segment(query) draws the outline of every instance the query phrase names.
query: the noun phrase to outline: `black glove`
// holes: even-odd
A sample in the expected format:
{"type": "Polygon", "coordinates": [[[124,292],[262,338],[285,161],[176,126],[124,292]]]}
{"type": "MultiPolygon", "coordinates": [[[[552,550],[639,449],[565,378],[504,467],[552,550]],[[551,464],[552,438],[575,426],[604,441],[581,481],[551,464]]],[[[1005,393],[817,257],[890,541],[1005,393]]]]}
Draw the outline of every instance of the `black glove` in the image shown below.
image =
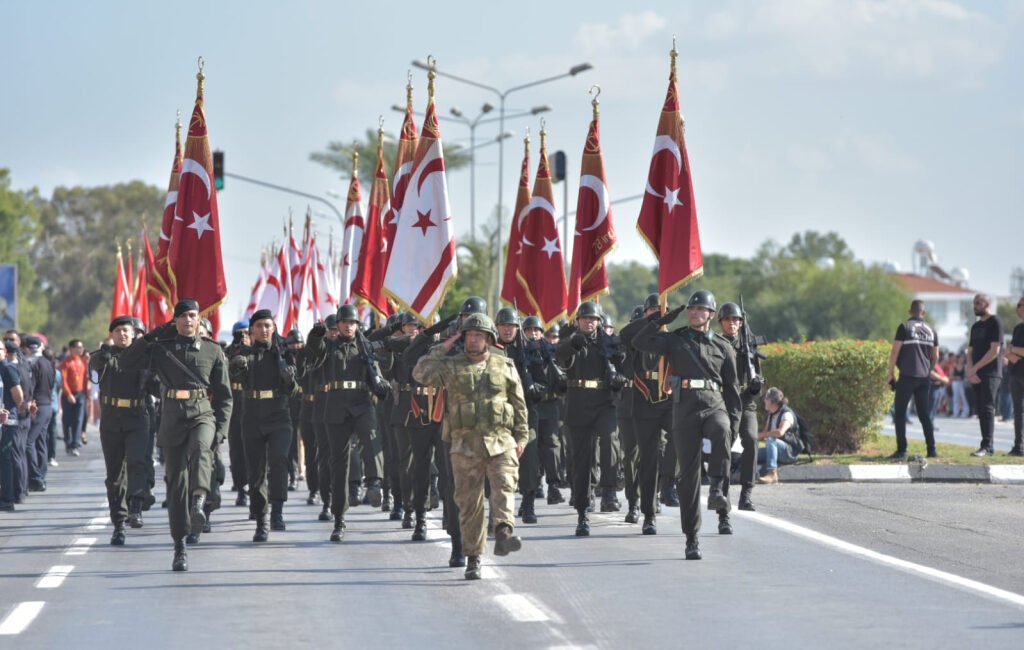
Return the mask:
{"type": "Polygon", "coordinates": [[[622,375],[616,372],[611,372],[609,379],[609,388],[614,391],[619,391],[626,386],[628,380],[622,375]]]}
{"type": "Polygon", "coordinates": [[[380,353],[386,349],[386,345],[385,341],[376,340],[374,341],[369,341],[369,347],[372,352],[376,354],[380,353]]]}
{"type": "Polygon", "coordinates": [[[667,325],[673,322],[677,318],[680,313],[686,309],[685,304],[668,311],[665,315],[658,318],[655,322],[660,325],[667,325]]]}
{"type": "Polygon", "coordinates": [[[391,392],[391,384],[385,380],[377,376],[372,383],[372,391],[375,396],[382,400],[386,398],[391,392]]]}
{"type": "Polygon", "coordinates": [[[287,365],[280,369],[280,379],[282,384],[286,386],[291,385],[295,379],[295,366],[287,365]]]}
{"type": "Polygon", "coordinates": [[[549,391],[548,385],[538,382],[532,383],[527,392],[527,397],[532,400],[539,400],[546,396],[549,391]]]}
{"type": "Polygon", "coordinates": [[[762,377],[757,376],[750,380],[747,387],[747,391],[750,395],[755,396],[759,395],[763,388],[763,383],[764,381],[762,377]]]}
{"type": "Polygon", "coordinates": [[[586,343],[586,338],[583,334],[579,332],[574,332],[570,338],[570,343],[575,350],[581,350],[585,347],[586,343]]]}
{"type": "Polygon", "coordinates": [[[239,354],[239,355],[232,357],[229,363],[229,367],[231,370],[238,371],[245,369],[248,365],[248,360],[246,356],[239,354]]]}
{"type": "Polygon", "coordinates": [[[323,338],[326,334],[327,330],[326,325],[322,322],[317,321],[312,327],[308,334],[307,339],[318,338],[323,338]]]}

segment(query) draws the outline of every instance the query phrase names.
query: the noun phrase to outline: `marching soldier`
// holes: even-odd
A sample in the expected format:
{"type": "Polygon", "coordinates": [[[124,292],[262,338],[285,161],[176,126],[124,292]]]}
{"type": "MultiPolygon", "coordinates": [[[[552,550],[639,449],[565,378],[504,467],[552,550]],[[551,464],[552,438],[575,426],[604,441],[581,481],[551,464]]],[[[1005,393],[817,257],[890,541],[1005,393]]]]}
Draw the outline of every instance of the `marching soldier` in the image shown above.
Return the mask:
{"type": "MultiPolygon", "coordinates": [[[[312,405],[312,420],[316,443],[316,459],[318,486],[321,502],[321,510],[317,520],[327,522],[333,520],[332,507],[333,500],[332,489],[331,456],[326,417],[327,394],[325,387],[327,382],[325,366],[316,365],[307,343],[303,356],[303,364],[305,372],[303,376],[303,388],[313,396],[312,405]]],[[[325,339],[330,342],[338,337],[336,314],[329,314],[325,319],[325,339]]]]}
{"type": "Polygon", "coordinates": [[[547,389],[536,405],[536,432],[539,461],[548,485],[547,496],[547,503],[552,505],[564,502],[564,498],[559,488],[567,485],[562,475],[560,465],[562,452],[561,445],[560,422],[561,396],[565,393],[566,383],[565,375],[555,362],[556,348],[544,338],[544,330],[538,317],[530,316],[523,320],[522,327],[527,343],[528,357],[530,372],[535,384],[541,384],[547,389]]]}
{"type": "MultiPolygon", "coordinates": [[[[737,303],[727,302],[722,305],[717,316],[725,339],[732,345],[737,356],[737,369],[741,399],[742,409],[739,425],[739,435],[742,446],[742,453],[740,461],[741,483],[742,483],[738,506],[740,510],[755,510],[751,498],[756,476],[758,428],[757,411],[757,398],[763,387],[763,380],[761,375],[760,358],[757,354],[750,354],[752,367],[748,363],[740,362],[739,357],[744,345],[740,337],[741,329],[744,323],[745,315],[737,303]]],[[[731,534],[731,526],[727,512],[720,512],[719,533],[731,534]]],[[[724,481],[724,493],[728,496],[729,477],[724,481]]]]}
{"type": "Polygon", "coordinates": [[[710,483],[708,510],[729,512],[730,504],[724,493],[724,483],[730,472],[730,445],[732,432],[737,431],[742,407],[739,394],[734,350],[728,342],[710,331],[711,320],[716,311],[715,296],[708,291],[700,290],[690,296],[686,306],[673,309],[663,316],[651,314],[633,339],[633,345],[638,351],[666,357],[673,370],[669,384],[672,390],[672,432],[680,466],[679,491],[682,529],[686,537],[686,560],[698,560],[702,557],[698,540],[701,518],[699,505],[703,438],[710,438],[712,451],[708,468],[710,483]],[[659,326],[671,324],[685,307],[690,326],[670,332],[659,332],[659,326]]]}
{"type": "Polygon", "coordinates": [[[256,524],[253,542],[264,542],[268,540],[269,530],[284,531],[283,507],[288,495],[289,450],[293,436],[289,400],[296,391],[294,362],[283,346],[283,340],[277,335],[272,313],[266,308],[253,313],[249,322],[251,345],[243,349],[229,361],[231,380],[241,384],[245,403],[242,424],[250,493],[250,514],[255,516],[256,524]],[[267,512],[268,500],[270,507],[270,522],[268,531],[267,512]]]}
{"type": "MultiPolygon", "coordinates": [[[[573,480],[573,504],[578,512],[577,536],[589,536],[590,528],[588,514],[598,440],[610,440],[616,428],[616,415],[612,392],[625,386],[625,380],[614,365],[606,334],[601,330],[602,320],[600,310],[596,303],[587,300],[579,306],[576,319],[576,331],[562,339],[557,350],[557,360],[568,376],[568,388],[565,421],[568,429],[572,460],[573,480]]],[[[601,478],[614,486],[617,476],[601,478]]]]}
{"type": "Polygon", "coordinates": [[[199,336],[199,306],[195,300],[183,299],[175,305],[173,322],[158,327],[136,341],[120,355],[120,368],[125,369],[153,368],[164,386],[161,422],[157,441],[164,450],[169,522],[175,547],[172,570],[188,571],[188,564],[184,541],[187,532],[199,534],[205,522],[204,504],[211,487],[213,445],[226,434],[232,406],[232,397],[224,354],[216,342],[199,336]]]}
{"type": "Polygon", "coordinates": [[[297,377],[297,389],[292,403],[293,425],[302,441],[303,458],[302,459],[308,492],[306,501],[307,505],[316,505],[319,491],[319,479],[316,459],[317,455],[317,446],[316,435],[313,423],[313,394],[308,388],[304,371],[306,351],[302,334],[298,329],[292,329],[286,337],[285,342],[295,362],[297,377]]]}
{"type": "MultiPolygon", "coordinates": [[[[145,419],[144,431],[145,447],[143,461],[146,471],[146,479],[145,488],[142,498],[142,511],[148,511],[155,502],[153,491],[155,484],[155,469],[153,461],[158,420],[156,406],[160,391],[160,383],[152,371],[147,368],[142,373],[140,380],[142,384],[142,397],[145,419]]],[[[133,341],[145,335],[147,330],[141,319],[133,317],[132,321],[134,330],[133,341]]],[[[141,513],[134,518],[131,511],[131,501],[129,501],[129,526],[140,529],[143,525],[141,513]]]]}
{"type": "Polygon", "coordinates": [[[498,335],[490,318],[481,313],[464,316],[457,332],[420,359],[413,370],[413,378],[424,385],[442,387],[446,389],[446,438],[450,444],[450,454],[463,541],[463,550],[467,560],[465,577],[470,580],[481,579],[480,557],[487,546],[484,516],[484,479],[489,479],[491,489],[490,505],[495,523],[495,554],[502,556],[521,548],[522,540],[514,534],[513,511],[519,461],[529,437],[527,411],[520,379],[513,362],[494,348],[498,335]],[[452,354],[455,343],[464,340],[464,353],[452,354]]]}
{"type": "Polygon", "coordinates": [[[101,410],[100,435],[106,470],[107,498],[114,530],[109,544],[119,546],[125,544],[125,524],[130,521],[132,528],[143,527],[142,514],[145,496],[148,491],[148,474],[146,463],[148,424],[144,401],[146,372],[137,368],[121,369],[119,355],[132,344],[134,336],[133,319],[128,316],[119,316],[110,322],[108,340],[95,352],[90,355],[90,369],[99,376],[101,410]]]}
{"type": "Polygon", "coordinates": [[[631,389],[637,380],[635,370],[637,353],[628,344],[627,335],[630,326],[643,316],[643,307],[638,305],[631,313],[630,322],[621,331],[625,357],[623,363],[623,373],[628,377],[633,377],[628,386],[618,394],[616,406],[626,496],[628,509],[624,522],[634,524],[639,522],[639,453],[637,437],[634,422],[634,390],[631,389]]]}
{"type": "Polygon", "coordinates": [[[388,370],[384,372],[394,383],[396,390],[385,403],[390,403],[390,411],[386,414],[393,446],[392,454],[397,475],[397,488],[392,491],[394,501],[389,519],[393,521],[401,520],[403,529],[414,529],[414,494],[413,451],[407,424],[410,417],[410,379],[411,366],[407,367],[404,358],[405,352],[411,341],[421,330],[420,324],[414,315],[404,312],[400,312],[389,318],[390,336],[383,342],[388,370]]]}
{"type": "Polygon", "coordinates": [[[369,344],[359,331],[360,320],[354,305],[342,305],[336,314],[337,339],[325,342],[326,327],[318,322],[308,336],[308,350],[313,363],[324,368],[325,414],[331,463],[332,499],[331,511],[334,516],[334,527],[329,541],[340,542],[344,535],[345,526],[344,515],[349,506],[349,474],[351,446],[356,437],[372,452],[373,465],[365,468],[367,476],[367,489],[372,507],[380,507],[382,502],[381,479],[382,470],[381,443],[377,428],[373,397],[385,398],[390,388],[369,352],[369,344]]]}
{"type": "MultiPolygon", "coordinates": [[[[228,437],[230,470],[232,475],[233,490],[236,494],[235,506],[248,507],[248,495],[246,491],[247,473],[242,428],[243,400],[242,393],[243,387],[241,382],[232,382],[231,386],[234,406],[231,414],[228,437]]],[[[237,321],[232,328],[233,341],[228,347],[226,353],[229,358],[240,354],[242,349],[250,345],[249,321],[237,321]]]]}

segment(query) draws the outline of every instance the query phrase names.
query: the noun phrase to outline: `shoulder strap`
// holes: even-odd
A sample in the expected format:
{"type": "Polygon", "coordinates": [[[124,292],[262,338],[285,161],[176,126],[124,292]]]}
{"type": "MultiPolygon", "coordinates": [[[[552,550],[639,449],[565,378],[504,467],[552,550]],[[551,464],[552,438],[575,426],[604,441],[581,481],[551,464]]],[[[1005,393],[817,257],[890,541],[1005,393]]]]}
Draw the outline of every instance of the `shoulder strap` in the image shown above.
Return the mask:
{"type": "Polygon", "coordinates": [[[164,346],[157,343],[156,346],[175,364],[190,378],[200,384],[205,388],[209,387],[208,382],[199,377],[195,372],[180,360],[164,346]]]}

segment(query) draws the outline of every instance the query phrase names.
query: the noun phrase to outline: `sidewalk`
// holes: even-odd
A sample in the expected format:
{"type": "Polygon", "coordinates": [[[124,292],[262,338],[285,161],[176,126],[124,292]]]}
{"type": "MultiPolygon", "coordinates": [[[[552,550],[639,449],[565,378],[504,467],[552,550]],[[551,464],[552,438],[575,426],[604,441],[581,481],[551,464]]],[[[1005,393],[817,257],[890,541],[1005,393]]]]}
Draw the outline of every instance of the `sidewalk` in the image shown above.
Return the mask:
{"type": "Polygon", "coordinates": [[[919,462],[913,460],[905,464],[857,464],[851,465],[829,464],[799,464],[780,467],[779,472],[780,483],[817,482],[873,482],[896,483],[923,482],[964,482],[981,483],[1024,484],[1024,465],[969,465],[929,464],[923,460],[919,462]]]}

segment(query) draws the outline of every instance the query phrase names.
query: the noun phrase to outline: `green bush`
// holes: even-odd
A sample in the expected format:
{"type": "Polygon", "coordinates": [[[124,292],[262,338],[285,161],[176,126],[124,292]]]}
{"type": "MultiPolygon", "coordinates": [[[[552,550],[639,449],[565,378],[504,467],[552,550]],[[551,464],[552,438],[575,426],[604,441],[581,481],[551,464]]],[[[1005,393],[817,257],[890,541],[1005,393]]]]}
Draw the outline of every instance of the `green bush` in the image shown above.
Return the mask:
{"type": "Polygon", "coordinates": [[[775,386],[781,389],[794,409],[806,418],[814,435],[815,453],[852,453],[877,434],[880,428],[880,417],[892,406],[892,394],[886,384],[888,356],[891,344],[882,341],[839,340],[798,343],[774,343],[761,347],[768,358],[762,364],[768,386],[775,386]]]}

